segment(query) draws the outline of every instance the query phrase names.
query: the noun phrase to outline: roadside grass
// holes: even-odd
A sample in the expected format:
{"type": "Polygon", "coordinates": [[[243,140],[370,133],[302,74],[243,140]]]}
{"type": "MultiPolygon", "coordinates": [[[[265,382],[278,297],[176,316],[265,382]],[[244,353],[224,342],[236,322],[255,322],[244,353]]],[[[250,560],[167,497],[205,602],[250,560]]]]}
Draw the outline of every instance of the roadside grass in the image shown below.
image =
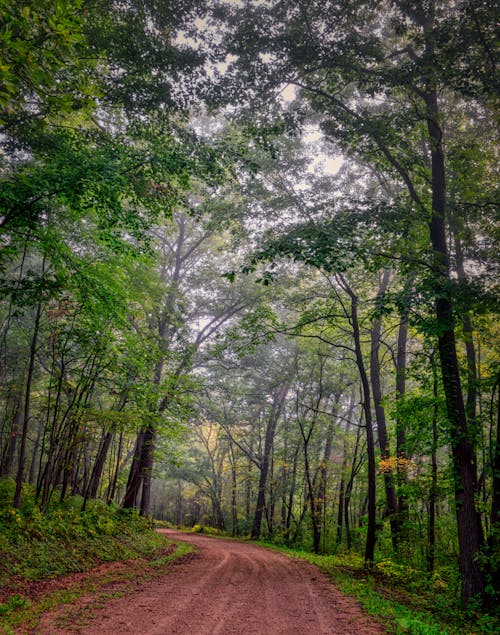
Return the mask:
{"type": "Polygon", "coordinates": [[[372,571],[365,570],[362,557],[357,554],[343,553],[332,555],[317,554],[278,545],[265,541],[257,541],[257,544],[312,563],[329,576],[339,590],[348,595],[356,598],[366,611],[384,624],[389,632],[395,635],[493,635],[500,632],[500,619],[473,608],[467,611],[462,610],[454,589],[450,589],[444,579],[437,574],[430,578],[424,573],[396,563],[388,559],[375,564],[372,571]]]}
{"type": "MultiPolygon", "coordinates": [[[[51,506],[42,514],[28,489],[24,493],[22,509],[17,510],[9,506],[12,483],[3,478],[0,482],[0,635],[9,635],[14,632],[33,632],[44,613],[74,602],[83,596],[97,593],[101,601],[122,595],[136,585],[164,574],[171,562],[193,551],[193,547],[185,543],[175,543],[155,531],[153,523],[133,512],[110,507],[99,501],[92,501],[85,512],[81,511],[82,499],[76,497],[51,506]]],[[[83,615],[89,615],[94,607],[79,609],[83,615]]],[[[66,624],[72,624],[69,617],[66,624]]]]}

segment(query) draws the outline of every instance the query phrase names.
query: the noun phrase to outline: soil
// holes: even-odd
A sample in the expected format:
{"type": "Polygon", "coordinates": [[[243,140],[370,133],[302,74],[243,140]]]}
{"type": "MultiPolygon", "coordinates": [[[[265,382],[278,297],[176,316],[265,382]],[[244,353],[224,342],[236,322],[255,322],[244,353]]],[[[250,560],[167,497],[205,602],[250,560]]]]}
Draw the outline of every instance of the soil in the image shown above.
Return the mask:
{"type": "Polygon", "coordinates": [[[134,589],[129,589],[126,595],[96,606],[91,597],[79,599],[74,608],[72,621],[67,614],[61,623],[61,610],[45,615],[36,629],[37,635],[61,635],[75,632],[86,635],[216,635],[380,635],[386,632],[382,626],[365,615],[356,601],[341,594],[326,577],[312,565],[254,545],[196,534],[185,534],[167,530],[161,530],[170,539],[188,542],[195,545],[199,551],[170,568],[169,574],[143,583],[134,589]]]}

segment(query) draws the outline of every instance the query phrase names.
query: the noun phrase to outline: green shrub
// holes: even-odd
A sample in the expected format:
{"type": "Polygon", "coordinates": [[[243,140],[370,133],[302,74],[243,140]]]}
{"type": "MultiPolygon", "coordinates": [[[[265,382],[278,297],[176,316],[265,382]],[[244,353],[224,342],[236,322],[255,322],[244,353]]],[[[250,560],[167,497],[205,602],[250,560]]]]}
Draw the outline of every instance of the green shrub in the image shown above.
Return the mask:
{"type": "Polygon", "coordinates": [[[196,524],[192,527],[192,531],[195,533],[205,533],[211,535],[219,536],[225,534],[221,530],[211,527],[200,524],[196,524]]]}

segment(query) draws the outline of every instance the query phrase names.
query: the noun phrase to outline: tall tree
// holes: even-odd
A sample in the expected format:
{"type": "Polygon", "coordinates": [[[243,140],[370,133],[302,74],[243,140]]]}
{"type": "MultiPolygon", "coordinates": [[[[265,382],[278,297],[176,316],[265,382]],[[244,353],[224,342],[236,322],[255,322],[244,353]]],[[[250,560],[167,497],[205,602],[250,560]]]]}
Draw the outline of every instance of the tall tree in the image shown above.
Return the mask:
{"type": "Polygon", "coordinates": [[[410,0],[370,3],[357,0],[299,3],[292,0],[279,0],[268,5],[258,5],[240,10],[234,6],[227,10],[227,51],[233,55],[226,78],[226,85],[238,86],[240,104],[246,96],[241,79],[252,81],[253,103],[259,95],[265,100],[288,84],[296,86],[322,120],[321,124],[326,135],[349,151],[354,152],[404,186],[413,206],[412,217],[417,224],[427,221],[429,253],[440,364],[447,405],[455,473],[455,491],[463,601],[468,601],[485,590],[478,557],[482,542],[474,503],[475,483],[474,455],[462,392],[455,333],[454,309],[455,299],[451,280],[446,221],[447,201],[447,183],[442,104],[449,92],[484,102],[493,89],[490,79],[494,61],[491,55],[492,30],[485,21],[489,10],[472,8],[468,2],[448,3],[433,0],[424,4],[410,0]],[[416,149],[416,141],[426,149],[423,154],[416,149]],[[426,191],[422,183],[430,183],[430,196],[426,191]]]}

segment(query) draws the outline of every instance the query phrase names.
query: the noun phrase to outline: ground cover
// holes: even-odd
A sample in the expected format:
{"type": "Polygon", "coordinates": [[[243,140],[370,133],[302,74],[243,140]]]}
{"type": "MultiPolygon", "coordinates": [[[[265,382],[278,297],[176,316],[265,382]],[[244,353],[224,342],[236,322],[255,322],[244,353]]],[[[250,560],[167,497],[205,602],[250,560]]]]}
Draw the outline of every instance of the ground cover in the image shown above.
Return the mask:
{"type": "MultiPolygon", "coordinates": [[[[92,502],[85,511],[81,511],[82,500],[78,497],[65,500],[62,504],[54,503],[42,514],[29,492],[21,509],[14,509],[6,504],[0,505],[0,633],[24,632],[34,628],[43,614],[64,604],[70,604],[83,595],[92,593],[95,597],[94,605],[125,593],[130,586],[163,574],[171,562],[189,553],[193,549],[184,543],[177,545],[155,531],[152,523],[133,512],[110,507],[99,501],[92,502]]],[[[3,491],[10,489],[10,484],[2,482],[3,491]]]]}

